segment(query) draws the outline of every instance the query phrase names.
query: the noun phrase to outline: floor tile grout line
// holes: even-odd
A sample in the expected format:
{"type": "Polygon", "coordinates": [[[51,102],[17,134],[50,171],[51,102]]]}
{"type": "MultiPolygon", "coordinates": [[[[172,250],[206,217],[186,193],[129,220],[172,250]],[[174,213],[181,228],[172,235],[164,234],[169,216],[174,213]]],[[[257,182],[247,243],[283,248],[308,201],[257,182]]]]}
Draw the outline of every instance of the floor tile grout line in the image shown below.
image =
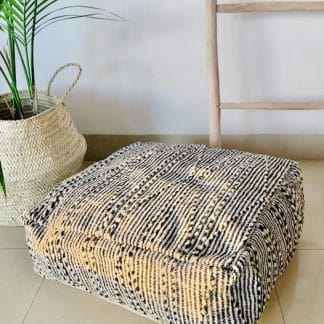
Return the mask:
{"type": "Polygon", "coordinates": [[[42,286],[45,280],[45,278],[42,278],[42,280],[35,294],[35,295],[32,300],[22,320],[21,324],[24,324],[27,317],[35,301],[42,286]]]}
{"type": "Polygon", "coordinates": [[[306,249],[300,248],[302,249],[296,249],[296,251],[324,251],[324,249],[323,248],[317,249],[306,249]]]}
{"type": "Polygon", "coordinates": [[[281,314],[282,320],[283,320],[283,324],[286,324],[284,313],[282,307],[280,300],[279,295],[277,288],[278,287],[275,287],[275,291],[277,298],[281,314]]]}

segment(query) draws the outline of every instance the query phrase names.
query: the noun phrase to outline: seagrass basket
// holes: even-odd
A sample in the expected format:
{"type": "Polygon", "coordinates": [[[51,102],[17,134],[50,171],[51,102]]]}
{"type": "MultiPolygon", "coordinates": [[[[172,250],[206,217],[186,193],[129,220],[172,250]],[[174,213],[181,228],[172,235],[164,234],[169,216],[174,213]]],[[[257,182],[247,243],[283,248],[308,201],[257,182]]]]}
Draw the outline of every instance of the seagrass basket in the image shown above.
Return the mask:
{"type": "Polygon", "coordinates": [[[26,119],[16,121],[8,120],[10,116],[10,103],[12,99],[11,94],[0,95],[0,159],[4,172],[7,190],[7,198],[0,191],[0,225],[14,226],[22,225],[22,216],[25,211],[31,208],[49,191],[60,182],[74,174],[81,168],[87,147],[84,137],[78,132],[64,103],[64,99],[79,79],[82,71],[80,66],[76,64],[70,64],[64,66],[56,72],[49,84],[48,92],[37,92],[37,115],[32,114],[33,105],[26,91],[20,92],[26,113],[26,119]],[[51,85],[57,74],[70,65],[79,67],[79,74],[77,79],[60,100],[51,94],[51,85]]]}

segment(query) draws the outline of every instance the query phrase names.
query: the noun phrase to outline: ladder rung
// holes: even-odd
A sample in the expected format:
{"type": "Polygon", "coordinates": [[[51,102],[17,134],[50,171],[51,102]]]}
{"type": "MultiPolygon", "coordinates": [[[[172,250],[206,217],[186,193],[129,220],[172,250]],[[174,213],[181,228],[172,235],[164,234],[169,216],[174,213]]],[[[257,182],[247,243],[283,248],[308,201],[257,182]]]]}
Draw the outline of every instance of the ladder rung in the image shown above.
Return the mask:
{"type": "Polygon", "coordinates": [[[222,13],[237,13],[258,12],[263,12],[286,11],[324,11],[324,1],[310,1],[288,2],[281,2],[278,1],[274,2],[267,2],[243,3],[221,4],[217,4],[217,12],[222,13]]]}
{"type": "Polygon", "coordinates": [[[234,109],[257,110],[324,110],[324,102],[322,103],[287,103],[289,102],[283,103],[277,103],[257,102],[239,102],[235,103],[221,103],[220,108],[221,109],[234,109]]]}

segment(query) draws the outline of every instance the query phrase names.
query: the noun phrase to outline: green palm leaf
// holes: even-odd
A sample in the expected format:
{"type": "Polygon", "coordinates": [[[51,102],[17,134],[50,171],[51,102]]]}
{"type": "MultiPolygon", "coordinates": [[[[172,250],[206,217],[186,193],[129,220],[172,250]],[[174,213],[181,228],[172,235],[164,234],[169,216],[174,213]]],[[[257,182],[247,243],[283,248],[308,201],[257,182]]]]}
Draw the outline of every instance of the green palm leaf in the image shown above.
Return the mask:
{"type": "MultiPolygon", "coordinates": [[[[34,99],[36,90],[35,81],[35,39],[40,32],[51,25],[64,21],[69,21],[84,18],[96,20],[122,20],[121,17],[113,13],[96,7],[84,5],[66,5],[66,0],[37,0],[0,0],[0,29],[8,32],[8,43],[10,51],[9,57],[11,58],[9,66],[15,66],[14,62],[17,54],[22,65],[30,97],[34,99]],[[64,3],[64,6],[59,7],[59,3],[64,3]]],[[[12,83],[16,83],[15,79],[11,81],[11,77],[15,77],[16,73],[15,69],[8,72],[6,78],[10,83],[9,87],[12,91],[12,83]]],[[[19,107],[13,107],[20,111],[19,107]]],[[[21,111],[19,116],[23,118],[21,111]]]]}
{"type": "Polygon", "coordinates": [[[3,192],[6,198],[7,193],[6,191],[6,187],[5,183],[3,170],[2,168],[1,161],[0,164],[0,185],[3,192]]]}

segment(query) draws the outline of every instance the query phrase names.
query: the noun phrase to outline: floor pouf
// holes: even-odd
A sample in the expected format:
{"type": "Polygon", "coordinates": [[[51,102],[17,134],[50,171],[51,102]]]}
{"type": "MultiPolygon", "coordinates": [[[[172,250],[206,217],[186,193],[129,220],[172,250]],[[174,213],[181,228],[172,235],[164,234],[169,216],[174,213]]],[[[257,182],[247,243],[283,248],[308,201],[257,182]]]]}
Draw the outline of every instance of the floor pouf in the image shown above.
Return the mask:
{"type": "Polygon", "coordinates": [[[268,300],[275,283],[290,261],[301,233],[303,219],[304,203],[301,173],[297,163],[287,160],[231,150],[212,149],[202,145],[179,145],[148,143],[136,143],[121,150],[64,182],[51,192],[36,208],[26,215],[24,219],[28,244],[35,271],[42,276],[90,292],[162,323],[215,323],[224,324],[255,323],[259,318],[268,300]]]}

